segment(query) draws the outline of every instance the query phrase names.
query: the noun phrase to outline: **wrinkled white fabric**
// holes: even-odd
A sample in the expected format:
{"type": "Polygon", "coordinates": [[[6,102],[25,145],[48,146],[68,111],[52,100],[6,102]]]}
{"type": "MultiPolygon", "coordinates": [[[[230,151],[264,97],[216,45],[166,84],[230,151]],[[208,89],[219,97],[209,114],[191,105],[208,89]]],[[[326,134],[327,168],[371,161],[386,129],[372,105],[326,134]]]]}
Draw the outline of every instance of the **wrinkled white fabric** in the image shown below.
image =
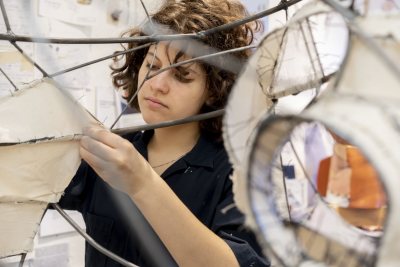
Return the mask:
{"type": "Polygon", "coordinates": [[[3,203],[0,202],[0,212],[1,216],[0,223],[0,232],[1,236],[0,249],[0,258],[3,257],[25,253],[31,251],[33,244],[33,240],[39,227],[39,223],[44,213],[48,203],[42,202],[35,202],[30,202],[19,203],[17,202],[3,203]]]}
{"type": "Polygon", "coordinates": [[[54,141],[36,144],[25,144],[0,147],[0,202],[20,201],[28,201],[32,200],[57,203],[61,195],[75,173],[80,163],[79,149],[79,145],[77,141],[54,141]]]}
{"type": "Polygon", "coordinates": [[[49,202],[57,202],[79,167],[80,161],[78,140],[82,133],[83,128],[98,123],[82,106],[65,92],[57,87],[51,80],[45,79],[32,83],[10,96],[0,98],[0,235],[2,240],[7,240],[7,242],[0,242],[0,258],[30,251],[33,245],[32,241],[36,233],[46,207],[49,202]]]}
{"type": "Polygon", "coordinates": [[[78,103],[66,92],[60,89],[50,80],[46,79],[34,82],[29,86],[18,91],[12,96],[6,96],[0,99],[0,143],[20,143],[35,139],[50,138],[63,139],[71,139],[76,135],[82,133],[82,128],[94,122],[94,118],[78,103]]]}
{"type": "MultiPolygon", "coordinates": [[[[251,179],[246,184],[256,188],[249,196],[259,232],[263,234],[269,249],[273,250],[285,266],[315,266],[315,262],[304,262],[304,250],[294,224],[284,223],[275,208],[280,200],[276,195],[275,181],[282,180],[281,175],[274,176],[273,172],[275,166],[272,160],[279,157],[279,150],[294,127],[301,121],[315,121],[322,124],[350,143],[358,147],[378,172],[388,197],[388,210],[382,238],[378,242],[365,233],[345,222],[335,213],[327,209],[326,204],[320,201],[307,220],[298,222],[301,227],[305,226],[313,232],[309,235],[314,238],[318,235],[323,239],[332,240],[341,247],[340,254],[351,253],[355,262],[349,265],[346,258],[346,266],[356,266],[371,265],[377,258],[376,266],[397,266],[400,261],[400,245],[398,241],[400,237],[400,198],[398,191],[400,184],[398,177],[400,162],[400,151],[397,146],[400,142],[400,101],[399,97],[400,79],[364,41],[352,35],[349,54],[340,76],[336,77],[337,81],[331,84],[332,88],[315,103],[298,115],[294,114],[286,119],[271,123],[272,119],[264,123],[265,127],[254,145],[250,167],[245,173],[250,173],[251,179]]],[[[374,27],[365,35],[374,37],[375,43],[400,68],[400,43],[395,33],[390,35],[388,29],[398,24],[399,19],[377,23],[382,26],[381,32],[374,27]]],[[[343,266],[343,261],[335,265],[332,261],[339,260],[338,253],[333,246],[318,255],[318,244],[313,244],[317,247],[310,247],[317,255],[315,259],[322,266],[343,266]]]]}
{"type": "MultiPolygon", "coordinates": [[[[272,100],[319,86],[323,77],[337,70],[343,58],[342,51],[337,51],[337,41],[333,47],[328,45],[332,39],[336,40],[337,36],[347,36],[348,32],[343,20],[328,6],[318,1],[313,1],[301,8],[292,18],[286,26],[273,31],[266,35],[249,61],[238,79],[229,97],[223,124],[223,134],[225,146],[235,170],[232,179],[234,183],[234,195],[239,208],[245,213],[249,213],[248,194],[248,189],[246,180],[248,155],[252,148],[252,136],[262,117],[268,117],[273,104],[272,100]],[[329,61],[325,60],[328,53],[329,61]]],[[[280,206],[286,206],[286,199],[282,197],[280,206]]],[[[282,181],[280,191],[284,191],[284,186],[282,181]]],[[[341,46],[346,47],[346,42],[341,46]]],[[[250,225],[254,224],[249,220],[250,225]]]]}

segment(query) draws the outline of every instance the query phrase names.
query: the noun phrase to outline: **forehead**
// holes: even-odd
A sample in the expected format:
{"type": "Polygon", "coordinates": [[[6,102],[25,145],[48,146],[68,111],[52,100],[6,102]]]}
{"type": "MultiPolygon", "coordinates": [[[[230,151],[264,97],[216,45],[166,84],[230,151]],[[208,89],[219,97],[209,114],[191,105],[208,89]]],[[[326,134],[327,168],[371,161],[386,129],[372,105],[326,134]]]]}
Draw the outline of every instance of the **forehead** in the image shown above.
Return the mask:
{"type": "Polygon", "coordinates": [[[151,45],[149,49],[149,53],[153,54],[155,53],[158,58],[165,57],[169,58],[172,62],[173,61],[175,60],[178,53],[180,53],[179,58],[176,60],[181,61],[186,60],[192,58],[190,48],[188,45],[181,41],[161,41],[163,42],[159,42],[156,46],[156,44],[151,45]]]}
{"type": "MultiPolygon", "coordinates": [[[[148,52],[147,57],[151,58],[155,55],[157,57],[154,59],[168,64],[172,64],[194,58],[190,55],[194,52],[191,51],[192,48],[190,47],[182,41],[163,41],[156,44],[150,46],[148,52]]],[[[195,71],[197,73],[204,73],[204,65],[200,62],[190,62],[190,63],[182,65],[182,67],[195,71]]]]}

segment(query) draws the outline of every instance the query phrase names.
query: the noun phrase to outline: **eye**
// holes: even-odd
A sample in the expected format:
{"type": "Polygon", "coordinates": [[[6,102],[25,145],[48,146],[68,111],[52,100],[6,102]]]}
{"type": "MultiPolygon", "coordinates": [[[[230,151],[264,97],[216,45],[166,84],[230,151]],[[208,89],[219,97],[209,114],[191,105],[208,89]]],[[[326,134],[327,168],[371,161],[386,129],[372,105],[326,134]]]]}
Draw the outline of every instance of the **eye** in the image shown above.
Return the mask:
{"type": "Polygon", "coordinates": [[[194,80],[193,78],[189,78],[190,72],[184,69],[180,68],[181,69],[176,68],[175,70],[174,68],[174,75],[177,80],[183,83],[189,83],[193,81],[194,80]]]}
{"type": "Polygon", "coordinates": [[[161,68],[156,65],[154,63],[152,66],[150,62],[147,62],[146,65],[147,69],[151,70],[152,71],[156,71],[160,69],[161,68]]]}

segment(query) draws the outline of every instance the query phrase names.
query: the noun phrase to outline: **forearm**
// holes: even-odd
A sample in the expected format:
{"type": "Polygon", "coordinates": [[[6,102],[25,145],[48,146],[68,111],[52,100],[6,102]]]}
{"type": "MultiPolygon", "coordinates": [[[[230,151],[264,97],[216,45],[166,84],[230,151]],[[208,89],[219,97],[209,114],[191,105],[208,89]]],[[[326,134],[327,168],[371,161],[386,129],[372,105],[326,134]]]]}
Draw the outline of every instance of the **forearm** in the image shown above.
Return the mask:
{"type": "Polygon", "coordinates": [[[102,129],[88,129],[81,140],[81,155],[103,180],[116,189],[127,193],[132,199],[164,243],[174,258],[180,266],[227,266],[231,267],[238,266],[235,256],[228,245],[199,221],[186,207],[164,181],[151,167],[148,163],[133,147],[130,143],[122,138],[102,129]]]}
{"type": "Polygon", "coordinates": [[[239,266],[234,254],[225,241],[220,238],[200,222],[180,200],[164,181],[155,172],[151,172],[151,176],[143,189],[131,196],[133,200],[157,233],[168,249],[171,254],[180,266],[239,266]]]}

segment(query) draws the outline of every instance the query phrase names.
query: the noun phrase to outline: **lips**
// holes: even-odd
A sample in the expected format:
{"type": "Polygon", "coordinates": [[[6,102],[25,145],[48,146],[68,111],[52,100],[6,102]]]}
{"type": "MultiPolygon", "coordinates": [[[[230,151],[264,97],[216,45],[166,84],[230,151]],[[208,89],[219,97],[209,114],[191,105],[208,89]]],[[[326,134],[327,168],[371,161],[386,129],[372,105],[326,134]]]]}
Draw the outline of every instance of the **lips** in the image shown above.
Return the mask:
{"type": "Polygon", "coordinates": [[[158,99],[153,97],[145,97],[144,99],[147,101],[150,106],[157,107],[163,107],[168,108],[168,106],[166,105],[158,99]]]}

